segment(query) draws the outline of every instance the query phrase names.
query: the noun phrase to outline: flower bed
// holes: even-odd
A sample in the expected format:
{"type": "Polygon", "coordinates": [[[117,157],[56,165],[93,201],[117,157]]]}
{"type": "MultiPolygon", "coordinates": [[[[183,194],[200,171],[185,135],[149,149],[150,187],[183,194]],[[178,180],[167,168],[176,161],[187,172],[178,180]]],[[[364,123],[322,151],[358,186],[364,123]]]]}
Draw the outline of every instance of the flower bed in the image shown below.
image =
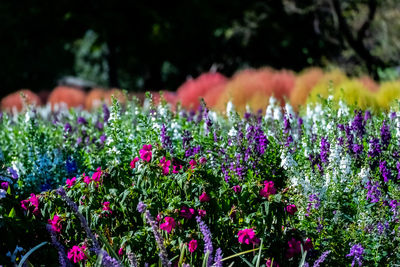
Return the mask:
{"type": "Polygon", "coordinates": [[[34,264],[54,265],[157,266],[228,266],[233,263],[238,266],[270,266],[393,265],[400,261],[398,216],[400,195],[399,186],[400,156],[398,142],[400,135],[400,113],[376,114],[354,110],[341,103],[335,105],[329,100],[307,108],[296,114],[288,104],[284,109],[272,99],[265,113],[246,113],[243,118],[229,110],[226,118],[201,106],[197,112],[173,111],[164,105],[141,107],[134,101],[129,101],[123,109],[116,101],[110,108],[106,106],[91,113],[74,109],[54,112],[39,108],[13,117],[3,114],[0,125],[0,142],[2,167],[0,200],[1,232],[0,265],[27,260],[34,264]]]}

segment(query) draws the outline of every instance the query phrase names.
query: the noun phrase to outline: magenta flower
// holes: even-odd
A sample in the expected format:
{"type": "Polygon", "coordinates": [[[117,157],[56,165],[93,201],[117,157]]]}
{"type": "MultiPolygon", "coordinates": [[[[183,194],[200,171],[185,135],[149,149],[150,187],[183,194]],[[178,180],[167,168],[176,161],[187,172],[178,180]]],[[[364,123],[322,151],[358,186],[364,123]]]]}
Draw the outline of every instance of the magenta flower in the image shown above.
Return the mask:
{"type": "Polygon", "coordinates": [[[242,189],[240,185],[236,185],[231,188],[233,189],[235,193],[240,193],[242,189]]]}
{"type": "Polygon", "coordinates": [[[251,229],[244,229],[239,231],[238,234],[238,239],[239,243],[244,244],[242,243],[249,244],[258,244],[260,243],[260,239],[257,238],[253,229],[249,228],[251,229]]]}
{"type": "Polygon", "coordinates": [[[99,182],[100,182],[101,177],[103,173],[101,169],[101,167],[99,167],[95,170],[97,171],[93,173],[92,178],[93,181],[98,183],[99,182]]]}
{"type": "Polygon", "coordinates": [[[152,156],[152,145],[150,144],[146,145],[143,145],[143,148],[139,151],[140,157],[143,160],[147,162],[149,162],[151,160],[152,156]]]}
{"type": "Polygon", "coordinates": [[[25,210],[29,209],[28,208],[28,206],[30,202],[29,200],[23,200],[19,203],[21,203],[21,207],[25,210]]]}
{"type": "Polygon", "coordinates": [[[86,246],[84,245],[82,245],[82,247],[77,246],[73,246],[72,249],[69,250],[68,255],[67,254],[69,260],[73,260],[74,263],[77,263],[81,261],[86,259],[86,256],[84,252],[86,250],[86,246]]]}
{"type": "Polygon", "coordinates": [[[301,242],[296,240],[297,239],[292,238],[289,242],[288,240],[288,248],[286,254],[286,258],[291,258],[300,253],[301,253],[301,242]]]}
{"type": "Polygon", "coordinates": [[[35,194],[31,193],[31,197],[27,200],[23,200],[19,203],[21,203],[21,207],[25,210],[28,210],[30,204],[34,207],[33,214],[36,216],[40,215],[39,214],[39,200],[36,196],[35,194]]]}
{"type": "Polygon", "coordinates": [[[288,205],[286,206],[286,210],[290,215],[294,215],[297,211],[298,210],[295,204],[290,204],[292,205],[288,205]]]}
{"type": "Polygon", "coordinates": [[[198,243],[197,240],[193,239],[189,242],[188,247],[190,252],[193,253],[197,248],[198,243]]]}
{"type": "Polygon", "coordinates": [[[118,255],[121,256],[123,255],[123,251],[124,249],[122,246],[118,251],[118,255]]]}
{"type": "Polygon", "coordinates": [[[175,220],[171,217],[165,217],[164,220],[165,222],[160,225],[160,229],[164,230],[168,233],[170,233],[176,226],[175,220]]]}
{"type": "Polygon", "coordinates": [[[173,171],[171,171],[175,174],[178,174],[180,170],[181,170],[183,166],[181,165],[177,166],[173,166],[173,171]]]}
{"type": "Polygon", "coordinates": [[[260,190],[260,195],[267,198],[271,195],[275,194],[276,192],[276,190],[274,186],[274,182],[272,181],[264,181],[264,188],[260,190]]]}
{"type": "Polygon", "coordinates": [[[304,250],[307,251],[313,248],[313,244],[310,238],[308,238],[305,242],[304,246],[304,250]]]}
{"type": "Polygon", "coordinates": [[[166,160],[165,155],[160,161],[160,165],[163,169],[163,174],[165,175],[169,174],[169,168],[171,164],[171,161],[170,160],[166,160]]]}
{"type": "Polygon", "coordinates": [[[208,160],[204,157],[202,157],[201,159],[200,157],[199,163],[201,164],[205,164],[207,161],[208,160]]]}
{"type": "Polygon", "coordinates": [[[82,174],[84,178],[83,177],[83,181],[87,184],[89,184],[91,181],[91,179],[88,175],[87,177],[85,173],[84,173],[82,174]]]}
{"type": "Polygon", "coordinates": [[[197,211],[199,216],[202,217],[204,217],[206,215],[206,211],[205,210],[201,210],[201,209],[197,211]]]}
{"type": "Polygon", "coordinates": [[[196,160],[192,159],[192,161],[191,159],[189,163],[190,165],[192,167],[190,167],[192,170],[195,169],[196,165],[197,167],[197,163],[196,160]]]}
{"type": "Polygon", "coordinates": [[[5,190],[7,190],[9,186],[8,182],[2,182],[1,184],[1,188],[5,190]]]}
{"type": "Polygon", "coordinates": [[[195,210],[193,208],[189,208],[185,206],[183,206],[180,211],[180,216],[181,216],[187,219],[191,219],[195,213],[195,210]]]}
{"type": "Polygon", "coordinates": [[[70,188],[74,185],[76,181],[76,177],[72,177],[74,178],[68,179],[67,178],[66,183],[68,186],[66,187],[70,188]]]}
{"type": "Polygon", "coordinates": [[[205,193],[207,192],[203,192],[200,196],[199,198],[200,202],[208,202],[210,201],[210,197],[205,193]]]}
{"type": "Polygon", "coordinates": [[[138,163],[139,159],[140,158],[136,157],[130,162],[130,165],[131,169],[134,169],[136,164],[137,161],[138,163]]]}
{"type": "Polygon", "coordinates": [[[103,204],[103,208],[102,210],[110,213],[111,215],[112,213],[112,211],[110,207],[110,202],[106,201],[107,202],[103,202],[102,206],[103,204]]]}
{"type": "Polygon", "coordinates": [[[58,234],[61,230],[62,229],[60,217],[56,214],[53,217],[53,219],[49,219],[48,222],[51,226],[51,228],[54,232],[58,232],[58,234]]]}

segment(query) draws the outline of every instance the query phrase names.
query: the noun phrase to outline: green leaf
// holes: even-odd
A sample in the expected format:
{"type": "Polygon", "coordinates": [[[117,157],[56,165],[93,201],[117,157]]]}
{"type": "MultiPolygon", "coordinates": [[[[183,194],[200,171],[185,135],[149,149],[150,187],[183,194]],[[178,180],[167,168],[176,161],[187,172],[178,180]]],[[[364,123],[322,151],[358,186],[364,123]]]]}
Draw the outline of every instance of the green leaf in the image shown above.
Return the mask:
{"type": "Polygon", "coordinates": [[[210,252],[209,249],[203,259],[202,267],[207,267],[208,261],[208,259],[210,255],[210,252]]]}
{"type": "Polygon", "coordinates": [[[8,216],[10,218],[14,218],[16,215],[15,209],[13,208],[12,208],[8,216]]]}
{"type": "Polygon", "coordinates": [[[260,266],[261,254],[263,246],[263,239],[261,239],[261,242],[258,255],[256,265],[256,267],[259,267],[260,266]]]}
{"type": "Polygon", "coordinates": [[[120,261],[119,257],[112,247],[111,246],[107,240],[104,236],[100,231],[96,231],[96,232],[99,236],[101,240],[107,248],[108,252],[108,253],[112,254],[111,256],[120,261]]]}

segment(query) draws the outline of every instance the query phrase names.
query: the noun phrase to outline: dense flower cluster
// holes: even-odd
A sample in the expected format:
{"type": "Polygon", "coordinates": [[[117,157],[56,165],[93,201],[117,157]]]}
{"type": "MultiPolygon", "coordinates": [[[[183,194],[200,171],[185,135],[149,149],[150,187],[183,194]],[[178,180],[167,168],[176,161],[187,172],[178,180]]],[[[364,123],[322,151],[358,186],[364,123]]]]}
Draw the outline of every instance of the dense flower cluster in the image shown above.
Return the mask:
{"type": "MultiPolygon", "coordinates": [[[[51,242],[57,249],[60,266],[67,266],[75,261],[92,266],[98,261],[110,266],[128,265],[141,266],[157,264],[160,259],[163,265],[201,266],[205,262],[207,266],[242,265],[251,262],[269,266],[298,266],[301,260],[310,265],[392,265],[399,261],[400,164],[398,112],[382,113],[366,112],[326,99],[324,103],[308,106],[297,114],[288,104],[283,108],[271,97],[265,112],[252,113],[248,109],[241,118],[230,103],[226,118],[202,105],[198,110],[169,110],[166,105],[154,106],[150,100],[143,108],[133,101],[122,108],[115,102],[111,108],[104,106],[91,113],[78,110],[50,112],[31,110],[14,117],[5,114],[0,120],[0,216],[7,219],[0,226],[2,232],[7,233],[20,226],[13,221],[23,222],[26,228],[13,234],[17,237],[11,240],[6,234],[2,245],[33,247],[34,243],[51,242]]],[[[56,257],[41,257],[48,266],[56,257]]],[[[48,253],[46,246],[36,253],[48,253]]]]}

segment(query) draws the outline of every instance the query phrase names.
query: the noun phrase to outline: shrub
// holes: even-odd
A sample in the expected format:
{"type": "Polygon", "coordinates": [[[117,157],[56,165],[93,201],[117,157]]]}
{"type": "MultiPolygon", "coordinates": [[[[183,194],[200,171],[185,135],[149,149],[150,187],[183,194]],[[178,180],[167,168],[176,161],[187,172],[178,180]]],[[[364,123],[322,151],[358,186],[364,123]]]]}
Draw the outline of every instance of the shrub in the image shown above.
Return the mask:
{"type": "Polygon", "coordinates": [[[177,89],[177,94],[180,101],[183,107],[197,109],[200,104],[199,99],[205,96],[209,90],[216,86],[219,86],[226,83],[227,79],[226,77],[219,73],[214,73],[210,72],[208,73],[204,73],[195,79],[189,79],[184,83],[177,89]]]}
{"type": "Polygon", "coordinates": [[[323,71],[319,68],[311,68],[306,70],[305,70],[296,77],[295,85],[290,95],[290,102],[293,107],[297,110],[297,109],[305,104],[310,93],[313,88],[323,76],[323,71]]]}
{"type": "Polygon", "coordinates": [[[48,104],[49,102],[53,108],[56,105],[61,105],[59,104],[63,103],[68,107],[82,107],[82,109],[85,105],[85,101],[86,95],[84,91],[75,88],[62,86],[57,86],[51,93],[48,99],[48,104]]]}
{"type": "Polygon", "coordinates": [[[26,104],[29,104],[38,105],[42,104],[40,99],[36,94],[29,90],[25,89],[23,89],[8,95],[1,100],[1,108],[8,111],[12,111],[15,107],[16,111],[21,111],[23,107],[25,100],[26,104]],[[22,93],[23,97],[20,97],[22,93]]]}
{"type": "MultiPolygon", "coordinates": [[[[294,85],[295,77],[293,73],[285,70],[279,71],[275,71],[269,68],[263,68],[258,70],[251,69],[243,70],[234,75],[230,81],[226,85],[225,89],[218,102],[217,107],[220,111],[224,110],[228,101],[232,100],[232,102],[239,112],[243,114],[246,110],[246,106],[255,94],[265,96],[263,99],[268,100],[269,97],[273,95],[282,103],[284,102],[284,98],[288,97],[294,85]]],[[[266,100],[262,106],[266,106],[268,102],[266,100]]],[[[253,101],[261,102],[257,100],[251,100],[253,101]]],[[[257,108],[262,105],[258,104],[257,108]]]]}
{"type": "Polygon", "coordinates": [[[320,96],[324,98],[326,98],[330,95],[334,94],[334,91],[336,89],[339,84],[347,80],[347,78],[345,74],[341,71],[337,69],[324,74],[324,75],[319,81],[313,88],[310,93],[309,97],[307,101],[309,103],[315,103],[320,102],[320,96]],[[334,90],[331,93],[330,90],[334,90]]]}
{"type": "Polygon", "coordinates": [[[400,99],[400,82],[398,81],[394,81],[390,82],[386,82],[382,83],[377,94],[377,101],[379,105],[382,109],[388,110],[393,101],[400,99]]]}

